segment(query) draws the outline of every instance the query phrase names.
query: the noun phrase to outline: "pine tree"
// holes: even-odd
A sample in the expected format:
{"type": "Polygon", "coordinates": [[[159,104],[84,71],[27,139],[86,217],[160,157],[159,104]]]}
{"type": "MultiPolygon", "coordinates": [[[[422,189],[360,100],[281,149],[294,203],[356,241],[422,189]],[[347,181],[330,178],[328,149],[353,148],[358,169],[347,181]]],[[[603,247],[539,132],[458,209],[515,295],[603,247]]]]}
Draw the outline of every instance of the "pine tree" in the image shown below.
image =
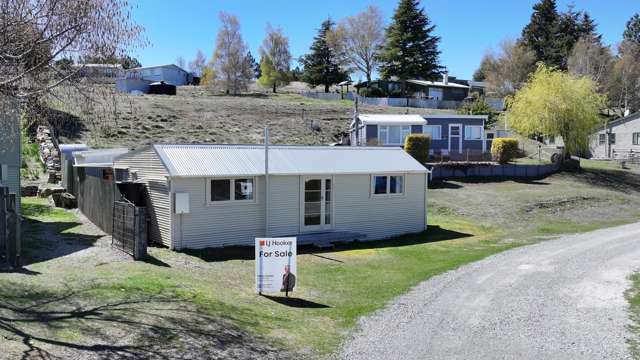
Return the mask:
{"type": "Polygon", "coordinates": [[[634,42],[640,45],[640,14],[636,12],[632,17],[627,23],[623,36],[624,40],[634,42]]]}
{"type": "Polygon", "coordinates": [[[312,51],[300,58],[300,62],[303,66],[303,71],[302,80],[307,83],[313,86],[324,85],[325,92],[329,92],[330,86],[348,79],[348,73],[340,68],[339,60],[334,50],[330,45],[328,41],[328,36],[334,29],[335,23],[329,18],[323,22],[318,32],[310,49],[312,51]]]}
{"type": "MultiPolygon", "coordinates": [[[[536,54],[536,61],[541,61],[550,66],[561,67],[562,63],[562,48],[564,47],[557,37],[560,25],[560,16],[557,11],[556,0],[542,0],[533,6],[534,13],[531,16],[530,23],[523,28],[522,37],[522,43],[536,54]]],[[[564,26],[569,25],[565,23],[564,26]]]]}
{"type": "Polygon", "coordinates": [[[440,52],[438,48],[440,37],[433,35],[435,27],[419,5],[419,0],[401,0],[395,12],[392,23],[386,30],[386,39],[379,54],[380,66],[379,71],[383,79],[394,77],[403,80],[414,78],[430,80],[434,80],[438,78],[442,69],[439,63],[440,52]]]}
{"type": "Polygon", "coordinates": [[[248,51],[245,57],[245,61],[247,62],[249,67],[250,67],[253,74],[253,75],[256,79],[260,77],[260,66],[252,55],[250,51],[248,51]]]}

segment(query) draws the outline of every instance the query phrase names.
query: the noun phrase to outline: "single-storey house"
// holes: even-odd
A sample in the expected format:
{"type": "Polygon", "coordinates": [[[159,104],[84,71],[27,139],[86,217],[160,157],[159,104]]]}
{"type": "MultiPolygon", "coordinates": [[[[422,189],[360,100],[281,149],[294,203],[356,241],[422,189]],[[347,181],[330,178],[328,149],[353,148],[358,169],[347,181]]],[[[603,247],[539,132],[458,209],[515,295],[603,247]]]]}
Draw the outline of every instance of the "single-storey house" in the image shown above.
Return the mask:
{"type": "Polygon", "coordinates": [[[265,147],[260,145],[152,145],[117,157],[114,161],[115,177],[144,184],[147,194],[147,212],[150,218],[148,236],[150,241],[160,243],[177,250],[238,245],[253,246],[256,237],[271,236],[294,236],[314,242],[314,236],[328,238],[347,233],[354,235],[351,239],[370,240],[423,231],[426,227],[427,169],[400,148],[370,148],[315,146],[270,146],[268,158],[268,183],[265,174],[265,147]]]}
{"type": "Polygon", "coordinates": [[[632,114],[609,122],[603,126],[591,137],[590,146],[590,150],[592,158],[607,159],[623,159],[631,157],[637,157],[640,152],[640,112],[632,114]]]}
{"type": "Polygon", "coordinates": [[[143,93],[147,93],[151,83],[159,82],[163,82],[177,86],[187,85],[192,82],[192,76],[189,72],[174,64],[167,64],[167,65],[133,68],[125,71],[124,77],[117,80],[116,84],[118,91],[125,92],[139,91],[143,93]]]}
{"type": "Polygon", "coordinates": [[[18,104],[11,101],[0,101],[0,184],[9,188],[10,193],[16,194],[16,206],[19,213],[21,204],[20,199],[21,187],[20,182],[21,154],[21,143],[18,104]]]}
{"type": "Polygon", "coordinates": [[[73,67],[77,72],[79,77],[107,78],[121,78],[124,74],[124,70],[121,64],[99,64],[74,64],[73,67]]]}
{"type": "MultiPolygon", "coordinates": [[[[441,81],[430,81],[419,79],[410,79],[405,82],[406,94],[415,98],[424,99],[431,99],[441,101],[461,101],[468,97],[471,88],[462,81],[449,81],[448,73],[444,73],[441,81]]],[[[374,89],[378,89],[377,93],[381,96],[399,95],[402,89],[403,82],[395,80],[376,80],[369,82],[365,81],[354,85],[359,95],[363,88],[374,89]]]]}
{"type": "Polygon", "coordinates": [[[416,115],[408,114],[404,115],[392,114],[359,114],[359,125],[357,129],[353,122],[350,131],[350,142],[352,146],[403,146],[406,135],[420,133],[428,134],[431,138],[430,154],[435,155],[440,154],[450,156],[472,154],[476,155],[487,152],[491,147],[491,140],[486,138],[484,127],[489,116],[483,115],[461,115],[457,114],[437,115],[416,115]]]}

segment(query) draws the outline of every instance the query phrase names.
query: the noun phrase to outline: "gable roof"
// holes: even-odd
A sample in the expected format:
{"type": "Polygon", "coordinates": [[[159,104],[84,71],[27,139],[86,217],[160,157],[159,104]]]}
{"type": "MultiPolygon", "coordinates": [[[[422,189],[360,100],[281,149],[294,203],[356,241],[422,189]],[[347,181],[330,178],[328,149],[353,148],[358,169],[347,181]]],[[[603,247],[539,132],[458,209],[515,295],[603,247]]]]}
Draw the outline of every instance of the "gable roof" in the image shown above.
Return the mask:
{"type": "MultiPolygon", "coordinates": [[[[608,123],[608,126],[611,127],[623,124],[629,121],[637,120],[640,119],[640,112],[636,112],[625,117],[619,118],[608,123]]],[[[604,127],[605,126],[601,127],[604,128],[604,127]]]]}
{"type": "MultiPolygon", "coordinates": [[[[386,147],[349,147],[270,145],[269,150],[269,174],[274,175],[307,175],[397,173],[426,173],[427,169],[400,148],[386,147]]],[[[263,145],[152,145],[165,166],[170,177],[219,177],[242,176],[260,176],[265,174],[265,150],[263,145]]]]}
{"type": "Polygon", "coordinates": [[[74,158],[74,167],[112,167],[116,158],[129,152],[128,148],[115,148],[113,149],[100,149],[80,151],[73,151],[72,154],[74,158]]]}
{"type": "Polygon", "coordinates": [[[420,115],[414,114],[359,114],[359,118],[362,124],[383,125],[426,125],[427,121],[420,115]]]}
{"type": "Polygon", "coordinates": [[[174,64],[165,64],[163,65],[157,65],[153,66],[139,67],[127,69],[128,72],[135,71],[140,71],[148,69],[158,68],[169,67],[173,67],[177,68],[182,71],[186,73],[188,73],[188,72],[179,66],[174,64]]]}
{"type": "Polygon", "coordinates": [[[407,80],[408,83],[412,83],[417,85],[429,87],[447,87],[452,88],[469,89],[469,86],[464,85],[452,82],[451,81],[445,84],[444,82],[438,82],[422,80],[413,79],[411,80],[407,80]]]}

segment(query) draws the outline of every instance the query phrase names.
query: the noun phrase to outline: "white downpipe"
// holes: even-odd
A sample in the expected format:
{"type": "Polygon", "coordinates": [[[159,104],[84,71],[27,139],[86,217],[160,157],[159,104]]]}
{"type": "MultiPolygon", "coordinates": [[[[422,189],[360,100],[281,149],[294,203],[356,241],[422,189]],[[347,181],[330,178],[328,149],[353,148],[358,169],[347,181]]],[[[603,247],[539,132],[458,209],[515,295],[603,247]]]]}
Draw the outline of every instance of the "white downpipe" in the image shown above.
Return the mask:
{"type": "Polygon", "coordinates": [[[270,190],[269,167],[269,130],[268,126],[265,126],[264,133],[265,162],[265,237],[270,237],[270,231],[269,227],[270,223],[270,210],[269,212],[270,204],[270,190]]]}

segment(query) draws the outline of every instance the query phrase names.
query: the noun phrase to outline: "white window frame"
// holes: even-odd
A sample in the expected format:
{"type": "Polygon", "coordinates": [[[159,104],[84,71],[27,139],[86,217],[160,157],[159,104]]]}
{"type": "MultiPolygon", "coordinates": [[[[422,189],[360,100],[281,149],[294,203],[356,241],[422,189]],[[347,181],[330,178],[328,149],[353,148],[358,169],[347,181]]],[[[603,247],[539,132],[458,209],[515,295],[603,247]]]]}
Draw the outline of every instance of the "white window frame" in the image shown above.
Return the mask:
{"type": "Polygon", "coordinates": [[[635,146],[640,145],[640,132],[632,132],[632,145],[635,146]]]}
{"type": "Polygon", "coordinates": [[[375,174],[371,175],[370,184],[370,193],[372,198],[387,197],[404,197],[406,193],[406,174],[402,173],[391,173],[389,174],[375,174]],[[390,193],[390,189],[391,183],[389,178],[393,176],[402,176],[402,193],[390,193]],[[376,177],[386,177],[387,179],[386,188],[386,192],[382,194],[375,194],[375,181],[376,177]]]}
{"type": "Polygon", "coordinates": [[[237,177],[206,178],[206,204],[209,206],[213,206],[235,204],[253,204],[257,203],[257,193],[258,195],[257,186],[257,177],[249,176],[239,176],[237,177]],[[211,201],[211,180],[228,180],[230,188],[230,200],[211,201]],[[253,179],[253,198],[249,200],[235,200],[235,181],[242,179],[253,179]]]}
{"type": "Polygon", "coordinates": [[[432,136],[431,135],[431,140],[442,140],[442,125],[430,125],[426,124],[428,125],[423,125],[423,134],[433,134],[433,132],[431,131],[427,132],[426,129],[429,128],[438,128],[439,135],[437,138],[432,136]]]}
{"type": "Polygon", "coordinates": [[[465,132],[464,136],[464,140],[473,141],[482,141],[484,137],[484,127],[481,125],[465,125],[464,128],[464,132],[465,132]],[[471,138],[470,136],[472,132],[471,130],[476,128],[480,128],[479,138],[471,138]]]}
{"type": "Polygon", "coordinates": [[[378,136],[377,136],[379,144],[384,145],[395,145],[399,146],[403,145],[405,140],[407,136],[411,134],[411,125],[378,125],[378,136]],[[398,127],[400,134],[400,143],[393,143],[389,142],[390,127],[398,127]],[[385,134],[384,139],[381,135],[383,127],[385,134]]]}
{"type": "Polygon", "coordinates": [[[9,172],[8,165],[6,164],[0,164],[0,183],[4,182],[8,182],[9,175],[8,172],[9,172]]]}

